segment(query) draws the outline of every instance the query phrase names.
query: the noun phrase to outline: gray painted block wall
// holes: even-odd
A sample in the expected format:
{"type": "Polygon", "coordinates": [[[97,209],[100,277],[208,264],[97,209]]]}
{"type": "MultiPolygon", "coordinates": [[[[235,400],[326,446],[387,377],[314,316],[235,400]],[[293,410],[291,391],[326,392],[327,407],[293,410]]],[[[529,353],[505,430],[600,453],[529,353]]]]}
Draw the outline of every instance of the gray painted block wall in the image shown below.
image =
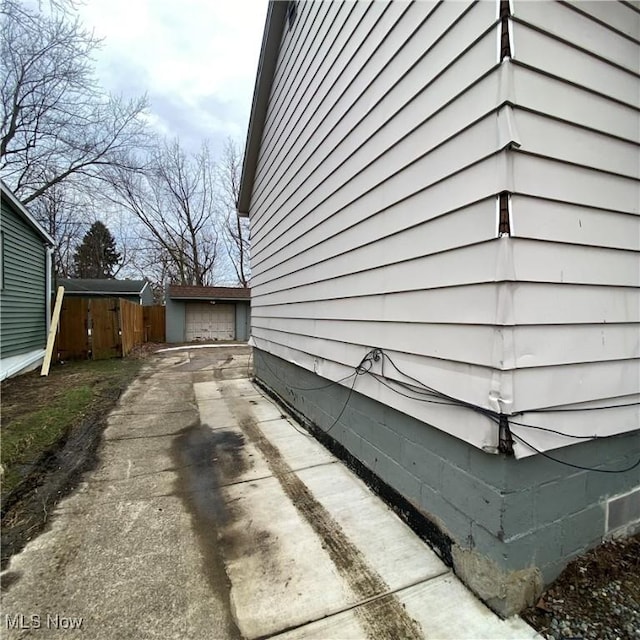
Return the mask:
{"type": "Polygon", "coordinates": [[[250,304],[239,302],[235,304],[236,311],[235,314],[235,339],[239,341],[247,341],[249,338],[250,314],[250,304]]]}
{"type": "MultiPolygon", "coordinates": [[[[377,476],[406,498],[455,542],[452,552],[455,569],[459,576],[494,609],[507,616],[530,604],[544,585],[555,578],[570,559],[601,541],[605,534],[606,498],[626,492],[640,485],[640,468],[620,475],[575,469],[539,456],[518,460],[502,455],[491,455],[405,414],[357,393],[357,385],[338,424],[334,424],[349,395],[349,389],[339,385],[316,391],[300,390],[327,384],[327,380],[313,373],[258,349],[254,349],[254,372],[259,380],[319,428],[326,430],[331,427],[330,435],[377,476]]],[[[601,440],[577,444],[554,453],[561,459],[582,466],[614,469],[627,467],[637,459],[639,431],[601,440]]]]}
{"type": "Polygon", "coordinates": [[[177,343],[184,342],[185,338],[185,302],[173,300],[165,293],[166,311],[166,341],[169,343],[177,343]]]}

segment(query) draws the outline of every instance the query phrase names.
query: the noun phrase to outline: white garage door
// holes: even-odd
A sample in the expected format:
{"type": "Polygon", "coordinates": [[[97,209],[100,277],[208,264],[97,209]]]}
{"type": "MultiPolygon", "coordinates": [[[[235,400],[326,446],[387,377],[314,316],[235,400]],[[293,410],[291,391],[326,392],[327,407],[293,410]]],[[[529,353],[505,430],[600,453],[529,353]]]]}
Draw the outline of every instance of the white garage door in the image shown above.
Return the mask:
{"type": "Polygon", "coordinates": [[[233,340],[235,336],[235,306],[231,304],[223,304],[197,303],[186,303],[186,341],[205,340],[233,340]]]}

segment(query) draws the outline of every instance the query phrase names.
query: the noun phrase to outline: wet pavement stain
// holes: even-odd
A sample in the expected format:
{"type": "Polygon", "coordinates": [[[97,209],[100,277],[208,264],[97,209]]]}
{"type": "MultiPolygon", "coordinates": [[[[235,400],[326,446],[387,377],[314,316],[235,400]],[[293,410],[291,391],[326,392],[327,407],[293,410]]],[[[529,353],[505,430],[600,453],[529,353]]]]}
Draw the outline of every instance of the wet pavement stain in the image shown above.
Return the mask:
{"type": "Polygon", "coordinates": [[[0,591],[5,592],[9,590],[13,584],[17,582],[20,578],[22,574],[16,571],[6,571],[3,575],[0,584],[0,591]]]}
{"type": "MultiPolygon", "coordinates": [[[[180,496],[191,515],[192,525],[199,541],[204,558],[204,570],[211,587],[227,604],[227,610],[232,611],[229,596],[231,585],[224,566],[219,539],[220,531],[234,516],[232,505],[226,505],[222,493],[222,485],[227,484],[244,472],[251,463],[243,456],[244,437],[240,434],[225,430],[214,430],[198,422],[182,430],[173,442],[172,453],[177,471],[176,493],[180,496]]],[[[241,638],[240,633],[231,615],[228,622],[229,638],[241,638]]]]}
{"type": "Polygon", "coordinates": [[[228,521],[228,514],[220,489],[221,485],[229,484],[249,467],[249,463],[243,454],[244,438],[241,434],[226,430],[213,430],[206,425],[198,423],[182,431],[174,442],[173,451],[176,467],[180,472],[180,485],[196,519],[200,522],[216,526],[222,526],[228,521]]]}

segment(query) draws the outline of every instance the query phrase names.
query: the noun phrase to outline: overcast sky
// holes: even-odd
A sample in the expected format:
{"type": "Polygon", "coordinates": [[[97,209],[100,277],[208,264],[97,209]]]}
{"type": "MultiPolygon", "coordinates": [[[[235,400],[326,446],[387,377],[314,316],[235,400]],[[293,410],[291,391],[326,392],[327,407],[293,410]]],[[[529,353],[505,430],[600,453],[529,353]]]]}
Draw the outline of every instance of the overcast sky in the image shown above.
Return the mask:
{"type": "Polygon", "coordinates": [[[86,0],[79,8],[80,17],[87,28],[94,29],[97,36],[104,38],[104,45],[96,62],[98,78],[106,90],[131,97],[147,92],[151,105],[151,122],[158,131],[169,136],[179,136],[185,147],[195,152],[203,139],[210,140],[214,154],[219,151],[223,140],[230,136],[244,146],[268,0],[86,0]]]}

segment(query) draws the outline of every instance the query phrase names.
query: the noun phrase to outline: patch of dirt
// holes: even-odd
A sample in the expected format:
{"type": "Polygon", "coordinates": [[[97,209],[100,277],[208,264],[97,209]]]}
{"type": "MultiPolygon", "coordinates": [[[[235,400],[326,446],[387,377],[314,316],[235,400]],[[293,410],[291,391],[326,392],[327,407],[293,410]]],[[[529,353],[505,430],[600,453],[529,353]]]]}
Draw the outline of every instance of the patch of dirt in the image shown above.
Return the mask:
{"type": "Polygon", "coordinates": [[[543,594],[536,605],[522,612],[522,617],[544,637],[550,639],[572,638],[590,640],[640,640],[640,534],[627,539],[611,540],[572,561],[558,578],[543,594]]]}
{"type": "Polygon", "coordinates": [[[144,343],[133,348],[131,352],[128,354],[127,358],[132,359],[143,359],[148,357],[153,354],[157,351],[163,348],[167,348],[168,346],[172,346],[165,343],[150,343],[144,343]]]}
{"type": "Polygon", "coordinates": [[[68,425],[54,444],[20,466],[20,480],[14,488],[2,493],[1,516],[2,520],[0,568],[5,569],[11,556],[21,551],[26,544],[43,530],[56,504],[76,486],[83,473],[92,468],[97,460],[96,453],[108,414],[115,405],[123,392],[139,370],[138,363],[116,360],[97,363],[73,363],[55,366],[48,377],[41,377],[37,371],[2,382],[2,429],[8,428],[11,423],[47,406],[70,389],[89,384],[92,390],[92,398],[88,407],[68,425]]]}

